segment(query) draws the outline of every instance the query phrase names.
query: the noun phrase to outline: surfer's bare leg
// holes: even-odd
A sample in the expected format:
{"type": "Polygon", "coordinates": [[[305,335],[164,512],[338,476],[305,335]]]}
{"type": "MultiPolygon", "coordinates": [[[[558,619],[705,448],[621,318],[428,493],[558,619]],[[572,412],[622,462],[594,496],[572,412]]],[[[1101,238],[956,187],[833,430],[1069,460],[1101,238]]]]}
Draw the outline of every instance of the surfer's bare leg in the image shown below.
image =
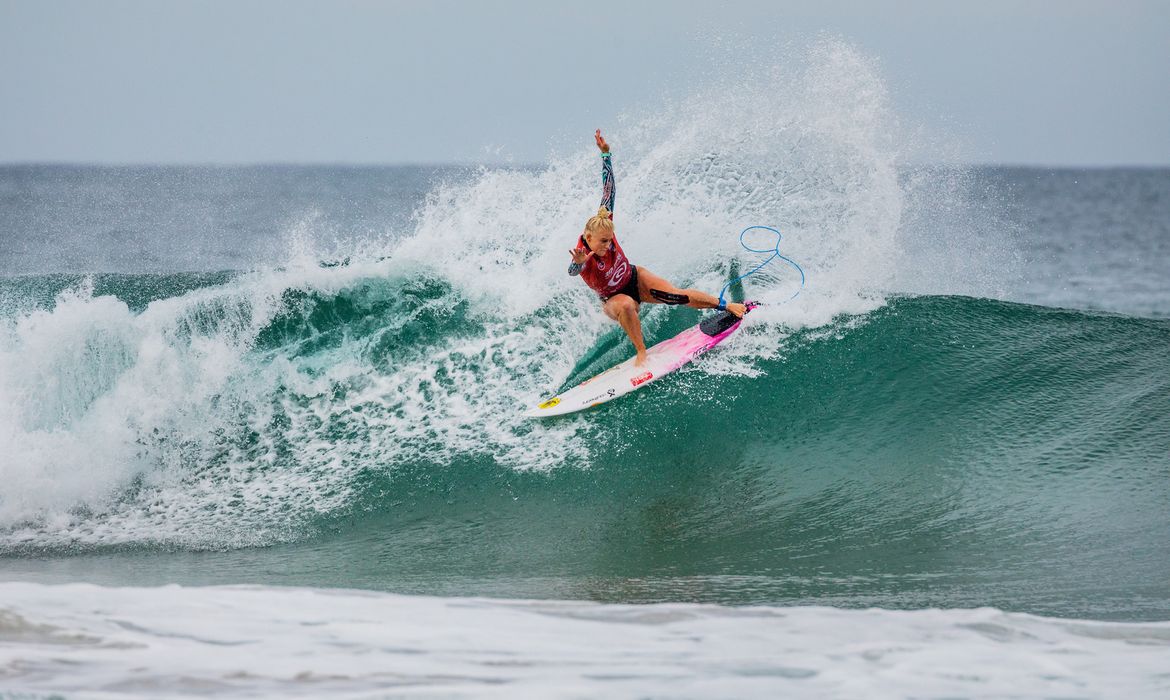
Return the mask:
{"type": "MultiPolygon", "coordinates": [[[[639,294],[643,300],[649,303],[685,303],[688,307],[703,309],[718,307],[718,298],[696,289],[679,289],[668,281],[654,274],[642,266],[638,266],[638,276],[639,294]],[[686,297],[686,301],[682,301],[681,297],[686,297]],[[659,294],[655,295],[656,290],[659,294]]],[[[738,317],[742,317],[746,311],[745,305],[728,301],[726,305],[727,310],[738,317]]]]}
{"type": "Polygon", "coordinates": [[[642,366],[646,360],[646,351],[638,311],[638,303],[626,294],[617,294],[607,300],[604,305],[604,310],[607,315],[618,322],[627,333],[636,350],[635,366],[642,366]]]}

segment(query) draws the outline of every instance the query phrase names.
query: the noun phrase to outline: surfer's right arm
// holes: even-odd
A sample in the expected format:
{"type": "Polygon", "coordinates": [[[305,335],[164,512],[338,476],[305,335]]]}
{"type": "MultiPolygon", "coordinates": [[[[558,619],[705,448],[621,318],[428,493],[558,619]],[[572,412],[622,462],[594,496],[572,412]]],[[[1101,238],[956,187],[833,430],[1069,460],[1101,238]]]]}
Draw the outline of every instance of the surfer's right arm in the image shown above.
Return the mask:
{"type": "Polygon", "coordinates": [[[594,251],[581,248],[569,249],[573,260],[570,264],[568,270],[568,275],[579,275],[584,266],[584,262],[591,256],[594,255],[594,251]]]}

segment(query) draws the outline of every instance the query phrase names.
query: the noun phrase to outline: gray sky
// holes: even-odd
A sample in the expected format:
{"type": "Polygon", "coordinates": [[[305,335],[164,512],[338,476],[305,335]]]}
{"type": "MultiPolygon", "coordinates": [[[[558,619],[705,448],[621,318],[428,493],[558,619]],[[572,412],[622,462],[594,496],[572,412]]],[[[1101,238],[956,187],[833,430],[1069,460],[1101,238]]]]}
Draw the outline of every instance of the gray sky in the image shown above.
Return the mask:
{"type": "Polygon", "coordinates": [[[1054,165],[1170,164],[1170,0],[1057,0],[725,2],[558,1],[524,2],[231,0],[223,2],[0,0],[0,162],[227,163],[276,162],[434,163],[502,160],[540,162],[569,135],[614,123],[617,114],[652,106],[666,95],[685,95],[694,76],[706,74],[712,42],[743,46],[745,62],[778,43],[811,41],[820,31],[837,34],[879,61],[897,111],[904,120],[962,144],[965,160],[1054,165]]]}

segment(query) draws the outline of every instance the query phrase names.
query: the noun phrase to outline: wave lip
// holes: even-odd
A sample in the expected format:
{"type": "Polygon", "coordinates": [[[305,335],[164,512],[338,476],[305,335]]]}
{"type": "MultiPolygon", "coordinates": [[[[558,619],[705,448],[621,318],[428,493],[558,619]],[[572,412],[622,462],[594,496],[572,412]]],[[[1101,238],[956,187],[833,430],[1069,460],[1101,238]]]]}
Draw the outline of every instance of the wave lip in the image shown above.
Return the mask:
{"type": "Polygon", "coordinates": [[[1165,697],[1165,660],[1170,652],[1170,623],[1106,623],[1040,617],[991,609],[905,611],[759,607],[739,608],[697,604],[609,605],[581,602],[418,597],[339,590],[256,587],[178,588],[107,588],[81,584],[59,586],[1,583],[0,658],[9,688],[27,693],[96,692],[115,699],[211,691],[219,697],[288,696],[367,697],[371,691],[487,697],[643,697],[650,694],[678,697],[864,697],[881,687],[883,696],[1045,697],[1062,696],[1165,697]]]}

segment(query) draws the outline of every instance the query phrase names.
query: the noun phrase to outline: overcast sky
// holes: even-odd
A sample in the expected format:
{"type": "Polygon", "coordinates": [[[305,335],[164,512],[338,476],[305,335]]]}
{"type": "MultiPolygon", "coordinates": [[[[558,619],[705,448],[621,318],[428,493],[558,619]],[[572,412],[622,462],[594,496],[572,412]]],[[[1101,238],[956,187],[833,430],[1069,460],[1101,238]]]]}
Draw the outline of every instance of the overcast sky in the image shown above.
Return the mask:
{"type": "Polygon", "coordinates": [[[812,41],[821,32],[836,34],[878,60],[899,116],[962,143],[964,159],[980,162],[1064,165],[1170,164],[1170,0],[777,1],[692,3],[589,0],[522,2],[233,0],[200,2],[156,0],[0,0],[0,162],[221,163],[283,162],[426,163],[511,160],[540,163],[565,135],[614,123],[615,115],[685,91],[709,60],[712,41],[742,45],[746,61],[775,43],[812,41]]]}

